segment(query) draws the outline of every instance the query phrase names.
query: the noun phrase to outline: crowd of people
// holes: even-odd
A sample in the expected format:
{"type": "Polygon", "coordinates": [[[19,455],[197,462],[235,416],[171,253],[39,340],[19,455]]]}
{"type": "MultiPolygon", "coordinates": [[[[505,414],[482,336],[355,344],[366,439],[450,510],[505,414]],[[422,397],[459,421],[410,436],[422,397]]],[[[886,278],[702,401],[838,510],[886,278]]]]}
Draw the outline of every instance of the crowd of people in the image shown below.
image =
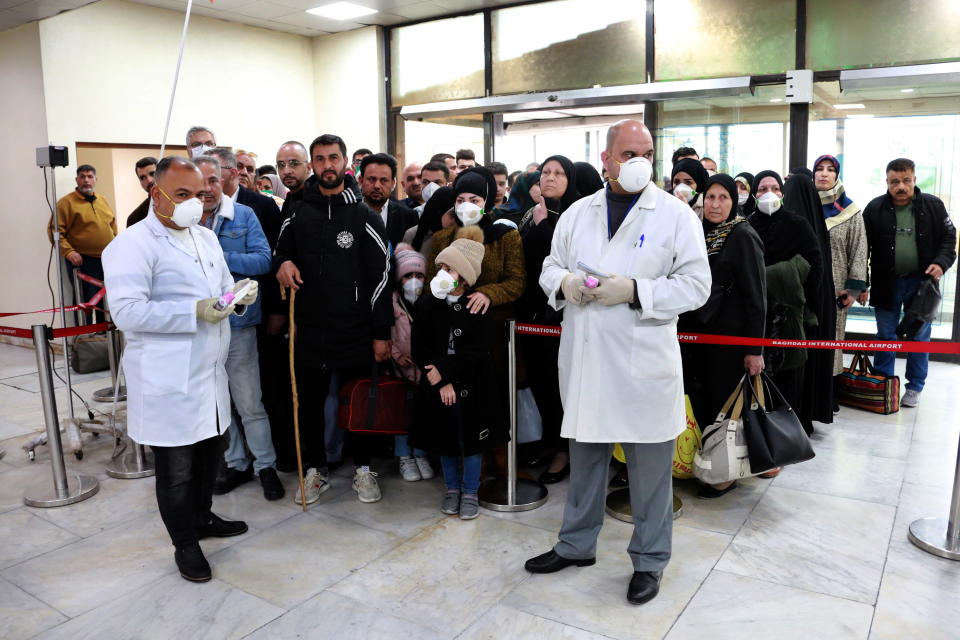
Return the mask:
{"type": "MultiPolygon", "coordinates": [[[[499,161],[480,166],[469,149],[399,166],[392,155],[361,148],[349,156],[345,141],[333,134],[281,144],[272,163],[258,166],[256,153],[221,147],[208,127],[191,127],[185,138],[189,157],[142,158],[133,169],[147,197],[129,216],[120,234],[110,205],[96,193],[96,168],[77,167],[77,189],[56,204],[66,266],[105,280],[112,321],[124,332],[129,435],[155,452],[158,502],[182,577],[202,582],[212,575],[198,543],[204,537],[243,534],[247,525],[213,515],[211,498],[257,478],[268,501],[286,495],[277,472],[297,471],[288,333],[292,327],[300,441],[305,481],[293,500],[310,505],[331,487],[331,471],[352,455],[352,487],[364,504],[382,500],[374,458],[394,455],[404,481],[430,480],[437,462],[446,487],[439,509],[468,521],[478,515],[481,478],[501,474],[509,428],[505,321],[564,326],[561,339],[521,336],[517,382],[531,391],[543,424],[542,440],[522,446],[522,462],[546,484],[572,478],[558,545],[526,563],[533,573],[593,564],[613,443],[624,444],[636,531],[628,549],[635,569],[626,597],[637,604],[654,597],[670,555],[672,442],[686,425],[685,394],[700,426],[708,426],[743,374],[769,373],[809,432],[815,422],[830,423],[836,410],[833,377],[842,371],[841,351],[677,344],[676,330],[753,338],[842,338],[848,310],[856,301],[875,307],[879,339],[894,339],[898,320],[924,278],[939,279],[955,260],[956,232],[940,199],[919,191],[914,163],[902,157],[886,165],[887,191],[861,209],[843,189],[840,159],[828,154],[784,177],[768,167],[732,176],[688,146],[676,150],[662,190],[652,176],[653,139],[643,124],[629,119],[610,127],[601,170],[557,154],[512,173],[499,161]],[[339,389],[376,371],[404,379],[417,389],[410,434],[383,438],[338,429],[336,415],[339,389]],[[296,291],[294,305],[281,296],[296,291]]],[[[902,407],[917,407],[927,372],[927,355],[911,353],[902,407]]],[[[701,498],[718,498],[737,487],[735,482],[701,487],[701,498]]],[[[892,376],[893,354],[877,354],[876,368],[892,376]]],[[[929,323],[913,339],[930,340],[929,323]]]]}

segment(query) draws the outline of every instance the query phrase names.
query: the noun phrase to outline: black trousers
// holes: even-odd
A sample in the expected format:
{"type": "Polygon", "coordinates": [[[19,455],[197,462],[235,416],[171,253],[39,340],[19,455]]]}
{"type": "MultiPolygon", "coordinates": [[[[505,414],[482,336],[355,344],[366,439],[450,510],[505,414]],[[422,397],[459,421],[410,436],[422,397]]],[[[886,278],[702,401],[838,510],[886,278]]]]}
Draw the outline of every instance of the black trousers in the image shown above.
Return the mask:
{"type": "Polygon", "coordinates": [[[267,333],[264,322],[257,326],[258,355],[259,359],[262,401],[270,422],[272,439],[277,457],[277,465],[286,468],[292,468],[296,465],[292,399],[289,368],[289,342],[285,335],[274,336],[267,333]]]}
{"type": "MultiPolygon", "coordinates": [[[[65,260],[69,282],[64,284],[66,289],[72,290],[73,286],[73,274],[75,270],[79,270],[84,274],[96,279],[103,281],[104,275],[101,258],[88,256],[81,254],[82,260],[81,266],[77,267],[73,266],[70,262],[65,260]]],[[[87,302],[99,291],[99,287],[85,281],[81,281],[81,292],[83,299],[76,301],[76,303],[87,302]]],[[[105,319],[102,311],[93,311],[91,319],[93,323],[103,322],[105,319]]],[[[103,306],[103,302],[99,302],[98,306],[103,306]]]]}
{"type": "MultiPolygon", "coordinates": [[[[325,439],[325,417],[324,408],[333,374],[337,374],[341,385],[358,378],[370,376],[370,368],[357,367],[330,368],[313,360],[308,350],[298,349],[295,354],[295,361],[299,407],[299,426],[304,470],[312,467],[319,470],[327,467],[325,439]]],[[[371,437],[348,433],[346,443],[352,452],[355,466],[369,466],[371,459],[371,437]]]]}
{"type": "Polygon", "coordinates": [[[181,548],[195,544],[199,541],[199,526],[208,522],[211,514],[213,488],[218,462],[220,436],[215,436],[190,445],[171,447],[150,446],[154,454],[156,473],[156,493],[160,514],[175,547],[181,548]]]}
{"type": "Polygon", "coordinates": [[[541,416],[543,427],[542,444],[562,452],[568,451],[568,440],[561,437],[561,428],[564,415],[559,387],[558,358],[560,341],[554,337],[542,336],[520,336],[526,367],[526,376],[541,416]]]}

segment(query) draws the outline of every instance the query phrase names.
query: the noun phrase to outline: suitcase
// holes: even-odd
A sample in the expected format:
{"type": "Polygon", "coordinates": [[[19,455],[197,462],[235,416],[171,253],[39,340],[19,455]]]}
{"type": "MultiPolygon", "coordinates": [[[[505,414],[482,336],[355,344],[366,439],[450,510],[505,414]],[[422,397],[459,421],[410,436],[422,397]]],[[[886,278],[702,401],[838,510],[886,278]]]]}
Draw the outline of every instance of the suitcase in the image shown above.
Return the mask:
{"type": "Polygon", "coordinates": [[[103,371],[110,368],[107,343],[109,336],[105,334],[91,334],[74,337],[70,345],[70,352],[69,357],[72,368],[76,373],[81,374],[103,371]]]}
{"type": "Polygon", "coordinates": [[[345,430],[356,433],[384,435],[398,435],[407,434],[412,423],[414,399],[416,391],[416,385],[402,378],[382,374],[375,367],[371,376],[350,381],[342,386],[339,393],[338,425],[345,430]]]}
{"type": "Polygon", "coordinates": [[[900,393],[900,380],[898,376],[886,376],[874,370],[867,355],[859,351],[854,357],[850,367],[845,368],[837,377],[837,400],[839,404],[881,414],[891,414],[899,411],[900,393]]]}

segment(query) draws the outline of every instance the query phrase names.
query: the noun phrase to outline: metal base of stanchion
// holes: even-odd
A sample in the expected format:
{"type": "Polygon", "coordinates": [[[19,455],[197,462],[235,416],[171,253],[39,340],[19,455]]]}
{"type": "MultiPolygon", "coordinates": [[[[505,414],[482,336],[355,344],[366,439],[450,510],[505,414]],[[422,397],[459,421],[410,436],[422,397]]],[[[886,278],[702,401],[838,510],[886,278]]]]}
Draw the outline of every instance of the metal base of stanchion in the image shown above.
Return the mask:
{"type": "MultiPolygon", "coordinates": [[[[92,397],[94,401],[106,403],[109,402],[114,402],[113,387],[108,387],[93,392],[92,397]]],[[[126,387],[121,385],[116,401],[121,402],[126,401],[126,387]]]]}
{"type": "Polygon", "coordinates": [[[948,539],[947,534],[948,519],[944,518],[925,518],[914,521],[909,527],[908,538],[914,545],[931,554],[951,560],[960,560],[960,541],[952,541],[948,539]]]}
{"type": "Polygon", "coordinates": [[[105,470],[108,476],[119,479],[136,479],[143,478],[155,475],[154,458],[152,452],[145,452],[140,460],[134,451],[122,455],[112,460],[108,465],[105,470]]]}
{"type": "Polygon", "coordinates": [[[63,506],[79,502],[91,497],[99,491],[99,484],[96,478],[68,471],[66,475],[68,488],[67,495],[59,498],[55,489],[48,480],[28,491],[24,496],[24,504],[28,506],[46,508],[63,506]]]}
{"type": "Polygon", "coordinates": [[[489,510],[503,512],[519,512],[532,510],[538,508],[547,501],[548,493],[546,486],[534,481],[520,478],[516,480],[515,504],[510,505],[508,499],[507,482],[506,478],[493,478],[482,483],[478,495],[480,506],[489,510]]]}
{"type": "MultiPolygon", "coordinates": [[[[616,519],[625,522],[631,523],[633,522],[629,491],[629,487],[624,487],[613,490],[609,493],[606,499],[606,505],[605,510],[607,514],[616,519]]],[[[682,500],[674,494],[673,499],[673,520],[679,518],[682,514],[682,500]]]]}

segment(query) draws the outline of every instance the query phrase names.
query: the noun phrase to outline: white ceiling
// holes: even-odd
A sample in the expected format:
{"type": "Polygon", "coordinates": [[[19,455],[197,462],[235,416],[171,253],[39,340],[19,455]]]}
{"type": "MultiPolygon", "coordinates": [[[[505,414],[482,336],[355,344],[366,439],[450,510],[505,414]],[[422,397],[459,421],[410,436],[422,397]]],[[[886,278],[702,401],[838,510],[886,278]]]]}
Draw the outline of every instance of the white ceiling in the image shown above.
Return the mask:
{"type": "MultiPolygon", "coordinates": [[[[336,0],[194,0],[191,13],[264,28],[307,36],[315,36],[354,29],[369,25],[390,25],[424,19],[436,18],[461,12],[512,4],[517,0],[349,0],[355,4],[377,9],[377,13],[351,21],[336,21],[305,13],[307,9],[332,3],[336,0]]],[[[88,4],[95,0],[0,0],[0,30],[8,29],[28,22],[45,18],[88,4]]],[[[131,0],[140,3],[184,12],[188,0],[131,0]]]]}

